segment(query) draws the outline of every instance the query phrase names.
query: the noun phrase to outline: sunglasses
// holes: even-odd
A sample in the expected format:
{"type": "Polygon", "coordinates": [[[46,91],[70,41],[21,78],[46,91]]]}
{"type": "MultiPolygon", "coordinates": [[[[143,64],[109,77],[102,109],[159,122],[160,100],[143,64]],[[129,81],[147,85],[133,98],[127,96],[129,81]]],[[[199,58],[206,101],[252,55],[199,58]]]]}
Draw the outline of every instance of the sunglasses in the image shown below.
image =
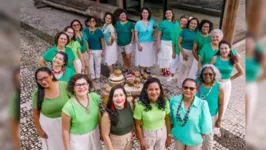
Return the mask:
{"type": "Polygon", "coordinates": [[[193,91],[197,88],[193,87],[183,86],[184,91],[185,90],[186,90],[190,89],[188,90],[193,91]]]}

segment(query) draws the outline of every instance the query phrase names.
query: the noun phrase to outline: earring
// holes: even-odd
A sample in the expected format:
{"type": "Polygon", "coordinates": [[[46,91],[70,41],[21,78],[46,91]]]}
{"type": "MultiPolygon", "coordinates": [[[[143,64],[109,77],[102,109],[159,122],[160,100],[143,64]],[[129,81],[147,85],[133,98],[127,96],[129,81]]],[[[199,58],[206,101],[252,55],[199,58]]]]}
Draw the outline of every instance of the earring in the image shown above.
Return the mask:
{"type": "Polygon", "coordinates": [[[111,109],[113,111],[115,111],[115,107],[113,102],[112,104],[111,109]]]}
{"type": "Polygon", "coordinates": [[[127,106],[127,99],[125,99],[124,106],[125,109],[127,106]]]}

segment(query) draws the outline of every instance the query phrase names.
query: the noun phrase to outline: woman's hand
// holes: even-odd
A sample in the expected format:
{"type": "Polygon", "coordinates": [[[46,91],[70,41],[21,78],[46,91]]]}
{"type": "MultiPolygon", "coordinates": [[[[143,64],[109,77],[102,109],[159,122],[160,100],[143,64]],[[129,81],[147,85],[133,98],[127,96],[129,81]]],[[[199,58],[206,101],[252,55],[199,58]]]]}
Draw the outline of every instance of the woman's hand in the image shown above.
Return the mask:
{"type": "Polygon", "coordinates": [[[142,49],[142,47],[139,43],[138,45],[138,49],[141,53],[142,49]]]}
{"type": "Polygon", "coordinates": [[[171,141],[172,139],[170,135],[168,135],[166,140],[165,147],[167,148],[171,145],[171,141]]]}
{"type": "Polygon", "coordinates": [[[104,57],[104,51],[102,49],[101,57],[104,57]]]}
{"type": "Polygon", "coordinates": [[[48,138],[47,134],[42,130],[44,129],[39,128],[41,129],[37,129],[37,132],[40,137],[43,138],[47,139],[48,138]]]}
{"type": "Polygon", "coordinates": [[[203,134],[201,135],[203,140],[205,140],[206,136],[206,135],[203,134]]]}
{"type": "Polygon", "coordinates": [[[83,64],[81,69],[81,73],[85,73],[85,65],[83,64]]]}
{"type": "Polygon", "coordinates": [[[175,59],[176,57],[176,53],[172,53],[172,59],[175,59]]]}
{"type": "Polygon", "coordinates": [[[160,45],[158,41],[156,44],[156,49],[159,54],[160,51],[160,45]]]}
{"type": "Polygon", "coordinates": [[[221,120],[217,119],[215,123],[215,127],[220,128],[221,128],[221,120]]]}
{"type": "Polygon", "coordinates": [[[131,141],[134,141],[136,139],[136,135],[135,131],[132,131],[131,141]]]}
{"type": "Polygon", "coordinates": [[[141,146],[141,150],[148,150],[148,148],[149,148],[147,144],[143,143],[141,143],[140,146],[141,146]]]}
{"type": "Polygon", "coordinates": [[[188,59],[188,55],[183,51],[181,51],[181,53],[183,57],[183,58],[186,62],[188,59]]]}

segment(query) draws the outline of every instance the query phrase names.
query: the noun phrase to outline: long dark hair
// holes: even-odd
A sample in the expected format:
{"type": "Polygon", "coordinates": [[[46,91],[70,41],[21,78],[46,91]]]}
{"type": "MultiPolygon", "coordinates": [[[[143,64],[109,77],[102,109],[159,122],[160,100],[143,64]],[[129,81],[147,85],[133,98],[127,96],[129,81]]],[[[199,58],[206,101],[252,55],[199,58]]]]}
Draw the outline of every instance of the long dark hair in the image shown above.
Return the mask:
{"type": "Polygon", "coordinates": [[[63,59],[65,64],[64,63],[64,67],[66,67],[68,63],[68,56],[65,52],[61,51],[58,51],[55,56],[58,54],[59,54],[63,55],[63,59]]]}
{"type": "Polygon", "coordinates": [[[111,18],[112,23],[110,23],[114,26],[115,26],[116,20],[113,14],[109,12],[108,12],[106,13],[105,13],[104,17],[104,21],[105,23],[105,19],[108,14],[109,16],[110,14],[111,18]]]}
{"type": "Polygon", "coordinates": [[[199,25],[199,21],[196,17],[192,17],[192,18],[188,20],[187,27],[188,30],[189,28],[190,23],[194,20],[196,20],[197,24],[197,28],[196,26],[195,31],[197,30],[199,25]]]}
{"type": "Polygon", "coordinates": [[[231,44],[227,41],[225,40],[221,40],[223,41],[220,41],[219,45],[219,49],[216,54],[216,55],[220,55],[220,47],[223,43],[224,44],[228,45],[230,49],[229,56],[229,63],[230,65],[234,65],[236,62],[237,64],[237,60],[238,61],[236,57],[232,52],[231,48],[231,44]]]}
{"type": "Polygon", "coordinates": [[[78,22],[79,23],[81,28],[80,29],[81,32],[83,30],[83,26],[79,20],[77,19],[75,19],[71,21],[70,26],[73,27],[74,22],[78,22]]]}
{"type": "Polygon", "coordinates": [[[15,89],[16,97],[15,110],[15,114],[16,114],[14,119],[16,119],[19,123],[20,119],[20,104],[21,100],[20,95],[21,92],[20,87],[18,87],[16,86],[18,81],[17,80],[17,74],[20,74],[20,67],[18,67],[14,69],[13,72],[12,76],[13,84],[15,89]]]}
{"type": "Polygon", "coordinates": [[[149,20],[150,20],[152,15],[150,10],[146,7],[143,7],[141,10],[140,16],[140,20],[142,20],[143,19],[142,14],[143,11],[146,10],[147,10],[149,14],[148,19],[149,20]]]}
{"type": "Polygon", "coordinates": [[[144,84],[144,85],[141,91],[140,96],[139,98],[141,103],[146,107],[145,110],[146,111],[148,111],[152,109],[151,104],[150,106],[150,101],[147,94],[147,90],[149,85],[153,83],[157,83],[159,86],[160,90],[160,94],[157,101],[156,100],[157,106],[160,110],[165,110],[166,106],[165,98],[164,95],[162,87],[162,85],[159,79],[155,78],[149,78],[144,84]]]}
{"type": "MultiPolygon", "coordinates": [[[[127,95],[125,90],[123,86],[119,84],[120,85],[117,85],[113,87],[112,88],[109,95],[108,99],[107,108],[106,106],[106,111],[109,115],[110,121],[111,119],[111,124],[114,125],[116,125],[117,124],[119,120],[118,119],[118,113],[116,109],[114,108],[113,110],[112,106],[114,106],[113,102],[113,98],[114,92],[118,89],[122,89],[124,94],[125,94],[125,95],[127,99],[127,95]]],[[[126,105],[128,103],[127,100],[125,101],[126,105]]],[[[125,106],[128,107],[130,106],[125,106]]]]}
{"type": "Polygon", "coordinates": [[[167,8],[164,13],[163,20],[167,20],[166,16],[165,16],[167,11],[171,11],[173,15],[171,21],[171,22],[175,22],[175,15],[172,9],[168,8],[167,8]]]}
{"type": "Polygon", "coordinates": [[[66,32],[67,32],[68,29],[72,29],[73,31],[73,37],[69,40],[71,41],[75,41],[76,40],[75,31],[71,26],[66,26],[68,27],[65,27],[63,31],[66,32]]]}
{"type": "Polygon", "coordinates": [[[37,81],[37,74],[40,72],[45,72],[49,75],[51,76],[52,74],[53,79],[52,77],[52,81],[57,81],[57,80],[53,74],[52,73],[50,69],[46,67],[42,67],[38,69],[37,69],[35,73],[35,80],[37,84],[38,89],[37,94],[37,108],[40,112],[42,104],[44,97],[45,93],[44,89],[37,81]]]}

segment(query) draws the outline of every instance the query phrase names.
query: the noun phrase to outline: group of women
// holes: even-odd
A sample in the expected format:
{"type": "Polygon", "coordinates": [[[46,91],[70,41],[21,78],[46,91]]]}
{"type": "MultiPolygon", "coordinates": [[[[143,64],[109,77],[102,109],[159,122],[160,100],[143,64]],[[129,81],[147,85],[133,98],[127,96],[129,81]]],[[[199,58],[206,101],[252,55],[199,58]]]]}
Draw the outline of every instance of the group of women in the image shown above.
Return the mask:
{"type": "Polygon", "coordinates": [[[158,25],[151,17],[151,13],[148,8],[142,8],[140,19],[134,26],[127,18],[125,10],[120,12],[118,22],[110,12],[105,15],[105,24],[101,30],[96,27],[96,20],[93,16],[84,21],[88,27],[83,28],[79,20],[73,20],[70,25],[56,35],[55,40],[55,46],[46,51],[40,59],[41,68],[36,71],[35,78],[38,86],[33,93],[33,115],[37,133],[42,139],[43,149],[87,150],[91,149],[95,150],[102,149],[100,139],[104,141],[105,148],[109,150],[116,149],[132,149],[133,141],[137,136],[141,150],[156,149],[161,150],[170,146],[173,137],[175,144],[175,149],[182,150],[198,150],[202,147],[205,150],[213,149],[213,131],[215,127],[219,128],[230,98],[231,88],[231,81],[237,78],[243,74],[243,69],[240,64],[240,56],[231,47],[230,43],[224,40],[222,31],[218,29],[212,30],[213,26],[212,22],[203,19],[200,23],[196,17],[188,18],[181,16],[179,21],[175,21],[172,9],[166,9],[164,20],[159,24],[156,44],[152,38],[158,25]],[[114,86],[111,90],[105,111],[102,116],[99,107],[101,99],[99,95],[91,91],[93,79],[99,80],[101,72],[101,60],[102,56],[111,74],[114,72],[118,49],[122,53],[126,74],[131,70],[131,55],[135,46],[135,65],[139,67],[141,73],[150,73],[150,69],[155,63],[157,50],[158,56],[158,64],[164,76],[170,76],[169,82],[178,69],[178,88],[182,94],[174,96],[169,101],[164,95],[162,85],[158,78],[149,78],[144,85],[136,105],[127,102],[127,93],[121,85],[114,86]],[[51,62],[51,67],[47,68],[47,62],[51,62]],[[238,72],[232,75],[234,67],[238,72]]]}

